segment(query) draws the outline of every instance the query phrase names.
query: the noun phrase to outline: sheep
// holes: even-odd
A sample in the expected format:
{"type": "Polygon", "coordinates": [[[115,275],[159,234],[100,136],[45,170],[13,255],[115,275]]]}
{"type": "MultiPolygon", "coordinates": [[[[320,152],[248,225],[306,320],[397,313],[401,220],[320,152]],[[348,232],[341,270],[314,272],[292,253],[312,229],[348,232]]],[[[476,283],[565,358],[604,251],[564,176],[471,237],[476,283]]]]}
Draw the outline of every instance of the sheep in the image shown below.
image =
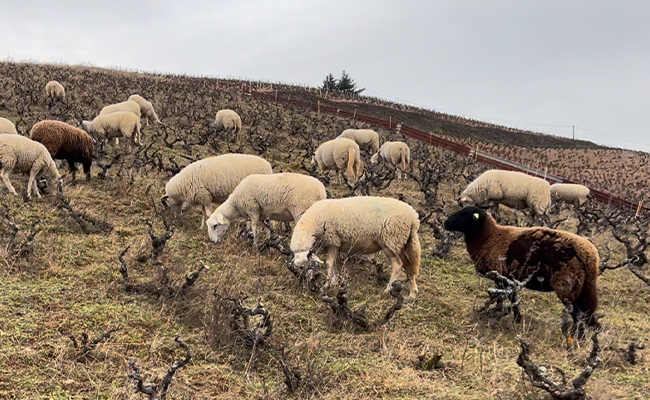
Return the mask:
{"type": "Polygon", "coordinates": [[[392,198],[364,196],[337,199],[327,199],[316,202],[302,215],[295,227],[289,247],[294,254],[294,264],[300,268],[308,264],[311,259],[321,263],[320,259],[313,254],[316,245],[327,253],[326,262],[330,284],[335,283],[337,279],[335,260],[342,251],[349,254],[372,254],[383,250],[392,264],[392,274],[385,291],[389,291],[401,268],[408,274],[410,285],[410,297],[415,298],[418,292],[415,279],[419,272],[421,248],[418,233],[420,223],[417,212],[408,204],[392,198]]]}
{"type": "Polygon", "coordinates": [[[40,198],[41,196],[37,186],[35,178],[42,173],[45,177],[49,188],[55,188],[59,189],[62,184],[60,175],[52,158],[46,147],[42,144],[21,135],[7,134],[0,134],[0,175],[10,193],[17,195],[16,191],[9,180],[10,173],[15,172],[29,173],[26,197],[29,200],[33,191],[40,198]]]}
{"type": "Polygon", "coordinates": [[[235,111],[228,109],[224,109],[216,112],[215,122],[215,126],[217,130],[223,130],[228,131],[232,130],[234,134],[235,133],[240,132],[242,128],[241,118],[235,111]]]}
{"type": "Polygon", "coordinates": [[[44,145],[48,150],[53,159],[62,159],[66,160],[73,175],[73,181],[76,181],[76,163],[81,163],[87,180],[91,180],[91,168],[94,149],[93,139],[83,130],[59,121],[50,120],[46,120],[38,123],[33,126],[30,132],[30,138],[44,145]]]}
{"type": "MultiPolygon", "coordinates": [[[[498,225],[491,215],[476,206],[468,206],[450,215],[443,225],[446,230],[464,233],[467,250],[478,273],[483,275],[493,270],[508,278],[525,282],[525,287],[532,290],[546,292],[553,291],[571,314],[574,322],[574,333],[578,322],[584,318],[589,326],[599,329],[600,325],[595,314],[598,304],[597,284],[599,272],[599,256],[596,247],[587,239],[568,232],[541,227],[523,228],[498,225]]],[[[573,341],[573,335],[568,335],[566,344],[571,345],[573,341]]]]}
{"type": "Polygon", "coordinates": [[[372,156],[370,161],[374,164],[378,163],[380,155],[384,161],[392,163],[393,165],[397,167],[397,175],[398,181],[401,180],[402,172],[406,172],[407,167],[410,163],[410,149],[406,143],[399,141],[393,142],[386,142],[381,146],[380,151],[376,153],[372,156]]]}
{"type": "Polygon", "coordinates": [[[574,184],[557,183],[550,186],[550,191],[552,199],[558,199],[570,204],[581,205],[585,203],[590,197],[590,189],[582,185],[574,184]]]}
{"type": "Polygon", "coordinates": [[[150,121],[158,124],[162,124],[158,117],[153,107],[152,103],[148,101],[141,96],[137,94],[132,94],[128,99],[129,101],[133,101],[137,103],[140,107],[141,114],[145,117],[146,121],[146,125],[148,126],[150,121]]]}
{"type": "Polygon", "coordinates": [[[164,195],[160,200],[166,205],[170,205],[175,212],[181,211],[193,205],[202,205],[203,211],[201,229],[206,227],[206,219],[214,212],[212,202],[223,203],[242,180],[250,174],[273,174],[272,168],[269,162],[257,156],[232,153],[206,158],[189,164],[167,182],[164,195]]]}
{"type": "Polygon", "coordinates": [[[517,209],[528,208],[532,210],[534,217],[544,219],[551,203],[550,192],[550,184],[543,179],[527,175],[519,172],[500,170],[488,170],[471,182],[461,194],[458,202],[459,206],[476,205],[481,205],[487,202],[500,204],[517,209]]]}
{"type": "Polygon", "coordinates": [[[338,138],[323,143],[317,149],[311,160],[311,166],[317,164],[322,171],[329,170],[333,170],[337,172],[339,185],[342,182],[341,177],[341,173],[345,168],[347,177],[352,180],[358,179],[361,173],[361,168],[360,149],[358,144],[353,140],[346,138],[338,138]]]}
{"type": "Polygon", "coordinates": [[[15,125],[9,120],[5,118],[0,117],[0,134],[17,134],[17,131],[15,125]]]}
{"type": "MultiPolygon", "coordinates": [[[[229,227],[232,220],[241,217],[248,217],[251,221],[251,225],[255,247],[258,243],[258,222],[267,218],[272,220],[288,222],[293,221],[297,223],[302,214],[314,203],[327,197],[324,185],[317,179],[310,176],[296,173],[279,173],[277,174],[253,174],[246,177],[240,182],[225,202],[216,209],[207,221],[208,233],[213,242],[218,243],[222,240],[229,227]]],[[[266,235],[270,237],[270,230],[265,225],[266,235]]]]}
{"type": "Polygon", "coordinates": [[[135,101],[128,100],[126,101],[109,105],[102,108],[99,115],[104,115],[111,114],[116,112],[125,111],[130,112],[134,114],[139,118],[141,118],[141,108],[139,104],[135,101]]]}
{"type": "MultiPolygon", "coordinates": [[[[110,105],[103,107],[99,114],[100,115],[112,114],[113,113],[123,111],[131,112],[137,116],[139,121],[141,118],[141,108],[139,103],[135,101],[129,100],[122,102],[110,105]]],[[[119,138],[115,136],[114,141],[115,145],[119,145],[119,138]]]]}
{"type": "Polygon", "coordinates": [[[379,136],[377,132],[373,130],[369,129],[345,129],[337,138],[346,138],[354,140],[359,146],[362,150],[367,151],[372,151],[372,153],[376,153],[380,150],[379,143],[379,136]]]}
{"type": "Polygon", "coordinates": [[[140,118],[131,112],[123,111],[118,111],[108,114],[101,114],[91,121],[82,121],[81,126],[83,130],[90,134],[94,134],[106,139],[122,137],[130,138],[131,142],[130,145],[141,146],[140,137],[140,118]]]}
{"type": "Polygon", "coordinates": [[[65,90],[62,84],[55,80],[52,80],[47,83],[45,87],[46,97],[49,99],[60,99],[65,98],[65,90]]]}

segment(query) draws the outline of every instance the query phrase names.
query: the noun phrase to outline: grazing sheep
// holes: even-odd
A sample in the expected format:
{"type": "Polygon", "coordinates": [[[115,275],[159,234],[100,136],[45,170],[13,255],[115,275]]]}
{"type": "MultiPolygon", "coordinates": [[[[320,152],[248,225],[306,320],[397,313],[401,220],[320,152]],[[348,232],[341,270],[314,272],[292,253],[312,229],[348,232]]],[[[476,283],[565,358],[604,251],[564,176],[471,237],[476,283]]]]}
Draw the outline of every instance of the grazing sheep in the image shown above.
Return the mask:
{"type": "Polygon", "coordinates": [[[223,130],[228,131],[232,130],[234,134],[235,133],[240,132],[242,128],[242,124],[240,116],[234,111],[229,109],[224,109],[216,112],[215,122],[215,126],[217,130],[223,130]]]}
{"type": "MultiPolygon", "coordinates": [[[[141,117],[141,111],[140,104],[134,101],[129,100],[122,102],[110,105],[103,107],[99,114],[100,115],[104,115],[111,114],[117,112],[124,111],[131,112],[137,116],[139,121],[141,117]]],[[[116,136],[114,140],[115,145],[119,145],[119,140],[116,136]]]]}
{"type": "Polygon", "coordinates": [[[353,140],[359,145],[360,149],[374,153],[378,152],[380,148],[379,145],[379,136],[377,132],[373,130],[367,129],[345,129],[337,138],[347,138],[353,140]]]}
{"type": "Polygon", "coordinates": [[[410,149],[406,143],[399,141],[393,142],[386,142],[381,146],[380,151],[374,154],[371,158],[371,163],[375,164],[378,163],[380,155],[383,160],[392,164],[397,167],[397,175],[398,181],[401,180],[402,172],[406,172],[407,167],[410,163],[410,149]]]}
{"type": "Polygon", "coordinates": [[[50,120],[46,120],[38,123],[33,126],[30,132],[30,138],[44,145],[48,150],[53,159],[62,159],[66,160],[73,175],[73,182],[76,178],[76,163],[81,163],[87,180],[91,180],[91,168],[94,149],[93,139],[83,130],[59,121],[50,120]]]}
{"type": "MultiPolygon", "coordinates": [[[[539,227],[529,228],[521,228],[498,225],[490,214],[475,206],[469,206],[452,214],[444,223],[444,228],[449,231],[456,231],[464,234],[467,250],[474,263],[476,271],[483,276],[490,271],[495,271],[508,278],[526,282],[525,287],[532,290],[546,292],[554,291],[559,299],[571,313],[574,323],[574,334],[578,321],[586,319],[587,325],[598,328],[600,325],[595,314],[598,304],[597,284],[599,272],[599,256],[596,247],[587,239],[568,232],[539,227]]],[[[568,345],[572,344],[573,334],[567,338],[568,345]]]]}
{"type": "Polygon", "coordinates": [[[65,90],[61,83],[55,80],[52,80],[47,83],[45,87],[46,96],[50,99],[61,99],[65,97],[65,90]]]}
{"type": "Polygon", "coordinates": [[[294,263],[300,267],[307,265],[312,257],[317,261],[321,262],[312,252],[322,248],[327,254],[326,263],[331,284],[338,279],[335,264],[337,256],[341,253],[354,254],[374,254],[382,249],[392,264],[392,274],[385,291],[389,291],[401,268],[407,273],[410,283],[410,296],[414,299],[418,291],[415,279],[419,272],[421,250],[418,233],[420,224],[417,212],[408,204],[392,198],[359,196],[340,199],[329,199],[316,202],[304,213],[296,225],[291,240],[290,247],[294,255],[294,263]]]}
{"type": "Polygon", "coordinates": [[[558,199],[570,204],[581,205],[585,203],[588,199],[590,195],[590,189],[582,185],[578,184],[573,184],[557,183],[550,186],[550,191],[552,199],[558,199]]]}
{"type": "MultiPolygon", "coordinates": [[[[217,208],[207,221],[209,237],[216,243],[220,243],[226,233],[232,220],[243,217],[248,217],[251,221],[251,226],[255,245],[258,244],[258,222],[267,218],[272,220],[288,222],[293,221],[297,223],[301,215],[314,203],[327,197],[324,185],[317,179],[307,175],[292,173],[279,173],[277,174],[257,174],[249,175],[240,182],[226,201],[217,208]]],[[[265,225],[266,235],[270,237],[270,230],[265,225]]]]}
{"type": "Polygon", "coordinates": [[[44,175],[50,189],[58,188],[61,184],[60,176],[55,164],[46,147],[42,144],[21,135],[7,134],[0,134],[0,176],[4,182],[7,188],[12,194],[17,195],[16,191],[9,180],[10,173],[14,172],[29,173],[29,177],[27,187],[27,199],[31,199],[31,195],[33,191],[40,199],[41,196],[37,186],[35,178],[40,174],[44,175]]]}
{"type": "Polygon", "coordinates": [[[17,134],[17,131],[15,125],[9,120],[5,118],[0,117],[0,134],[17,134]]]}
{"type": "Polygon", "coordinates": [[[493,202],[517,209],[528,208],[532,210],[534,217],[545,217],[550,204],[550,184],[543,179],[527,175],[519,172],[500,170],[488,170],[471,182],[461,194],[458,202],[460,206],[475,205],[479,206],[487,202],[493,202]]]}
{"type": "Polygon", "coordinates": [[[346,138],[338,138],[325,142],[319,146],[311,160],[312,167],[317,163],[321,171],[329,170],[333,170],[337,172],[338,182],[341,183],[341,173],[345,168],[348,179],[357,180],[361,174],[361,168],[360,149],[357,143],[353,140],[346,138]]]}
{"type": "Polygon", "coordinates": [[[137,103],[140,107],[141,114],[145,117],[147,126],[149,125],[150,121],[155,123],[162,124],[158,117],[153,107],[152,103],[148,101],[141,96],[137,94],[132,94],[128,99],[129,101],[133,101],[137,103]]]}
{"type": "Polygon", "coordinates": [[[131,140],[130,145],[141,146],[140,137],[140,118],[131,112],[123,111],[118,111],[108,114],[100,114],[92,121],[82,121],[81,126],[87,133],[96,135],[107,140],[114,138],[125,137],[131,140]]]}
{"type": "Polygon", "coordinates": [[[124,112],[122,111],[130,112],[134,114],[139,118],[141,118],[141,109],[139,104],[134,101],[128,100],[120,103],[113,104],[103,107],[99,114],[100,115],[104,115],[111,114],[117,112],[124,112]]]}
{"type": "Polygon", "coordinates": [[[272,174],[272,167],[267,161],[257,156],[240,154],[226,154],[218,156],[210,157],[192,163],[183,168],[180,172],[169,180],[165,188],[165,195],[160,199],[164,204],[168,204],[177,212],[194,205],[203,205],[202,228],[206,226],[205,220],[214,212],[212,202],[223,203],[242,180],[250,174],[272,174]]]}

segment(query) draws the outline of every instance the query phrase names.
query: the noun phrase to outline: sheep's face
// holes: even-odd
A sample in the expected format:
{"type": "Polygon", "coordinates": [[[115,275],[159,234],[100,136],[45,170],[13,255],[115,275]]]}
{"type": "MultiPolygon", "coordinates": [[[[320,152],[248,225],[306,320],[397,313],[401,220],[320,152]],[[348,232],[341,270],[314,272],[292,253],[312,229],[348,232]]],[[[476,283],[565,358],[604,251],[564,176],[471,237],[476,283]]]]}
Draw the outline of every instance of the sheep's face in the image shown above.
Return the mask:
{"type": "Polygon", "coordinates": [[[450,231],[461,232],[467,237],[471,237],[477,234],[483,227],[488,217],[487,213],[478,207],[473,206],[469,206],[450,215],[443,225],[445,230],[450,231]]]}
{"type": "Polygon", "coordinates": [[[217,214],[210,217],[207,222],[208,232],[210,239],[215,243],[220,243],[227,232],[231,223],[221,214],[217,214]]]}
{"type": "Polygon", "coordinates": [[[379,153],[375,153],[371,158],[370,162],[373,164],[377,164],[379,160],[379,153]]]}
{"type": "Polygon", "coordinates": [[[91,133],[90,125],[90,121],[82,121],[81,124],[80,123],[82,129],[88,133],[91,133]]]}
{"type": "Polygon", "coordinates": [[[300,252],[294,254],[293,264],[298,267],[302,268],[309,265],[311,260],[313,260],[321,264],[324,262],[317,257],[317,256],[312,253],[308,251],[300,252]]]}
{"type": "Polygon", "coordinates": [[[474,203],[473,199],[468,195],[461,195],[458,200],[458,205],[462,207],[467,207],[465,206],[473,205],[474,203]]]}

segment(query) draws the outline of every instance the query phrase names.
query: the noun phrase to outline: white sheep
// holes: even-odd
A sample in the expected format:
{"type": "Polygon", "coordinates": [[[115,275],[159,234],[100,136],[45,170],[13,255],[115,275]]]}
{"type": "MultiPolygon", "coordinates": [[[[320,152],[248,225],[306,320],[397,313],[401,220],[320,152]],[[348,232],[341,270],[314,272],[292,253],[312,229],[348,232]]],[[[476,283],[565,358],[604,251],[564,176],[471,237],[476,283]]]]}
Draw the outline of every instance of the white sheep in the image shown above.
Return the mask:
{"type": "Polygon", "coordinates": [[[122,111],[130,112],[134,114],[139,118],[141,118],[141,109],[139,104],[134,101],[129,100],[122,102],[113,104],[103,107],[98,115],[104,115],[111,114],[117,112],[124,112],[122,111]]]}
{"type": "Polygon", "coordinates": [[[379,152],[374,154],[371,158],[371,163],[375,164],[378,163],[380,155],[383,160],[392,164],[397,167],[397,177],[400,181],[402,177],[402,172],[406,172],[407,167],[410,163],[410,149],[406,143],[399,141],[393,142],[385,142],[381,147],[379,152]]]}
{"type": "MultiPolygon", "coordinates": [[[[109,140],[113,138],[125,137],[130,139],[130,147],[133,145],[137,146],[141,146],[140,137],[140,118],[131,112],[125,111],[119,111],[108,114],[101,114],[91,121],[82,121],[81,126],[87,133],[96,135],[102,138],[109,140]]],[[[134,149],[130,148],[131,151],[134,149]]]]}
{"type": "Polygon", "coordinates": [[[150,121],[155,123],[162,124],[158,117],[153,107],[152,103],[148,101],[141,96],[137,94],[132,94],[128,99],[129,101],[133,101],[137,103],[140,107],[141,114],[145,117],[147,126],[149,125],[150,121]]]}
{"type": "Polygon", "coordinates": [[[215,126],[217,130],[224,130],[229,131],[231,130],[235,133],[241,131],[242,125],[241,119],[239,115],[234,111],[229,109],[224,109],[216,112],[215,122],[215,126]]]}
{"type": "Polygon", "coordinates": [[[460,206],[481,205],[487,202],[500,204],[517,209],[527,208],[531,209],[536,217],[545,216],[550,205],[550,184],[543,179],[527,175],[520,172],[500,170],[488,170],[471,182],[461,194],[458,202],[460,206]]]}
{"type": "Polygon", "coordinates": [[[590,189],[582,185],[578,184],[573,184],[557,183],[550,186],[550,191],[553,199],[559,199],[565,202],[570,204],[581,205],[585,203],[588,199],[590,195],[590,189]]]}
{"type": "Polygon", "coordinates": [[[1,117],[0,118],[0,134],[17,134],[17,131],[15,125],[9,120],[5,118],[1,117]]]}
{"type": "Polygon", "coordinates": [[[311,160],[311,166],[318,164],[321,171],[332,170],[337,172],[338,182],[342,183],[341,174],[342,170],[346,170],[346,174],[349,179],[354,180],[358,179],[361,174],[361,168],[360,149],[358,144],[353,140],[346,138],[338,138],[323,143],[317,149],[311,160]]]}
{"type": "Polygon", "coordinates": [[[272,174],[272,168],[269,162],[257,156],[240,154],[225,154],[218,156],[210,157],[189,164],[167,182],[165,189],[165,195],[161,198],[162,204],[170,205],[176,213],[194,205],[202,205],[203,209],[201,228],[206,226],[206,218],[210,217],[214,210],[212,202],[223,203],[242,180],[250,174],[272,174]]]}
{"type": "Polygon", "coordinates": [[[65,90],[61,83],[55,80],[52,80],[47,83],[45,87],[46,97],[52,99],[61,99],[65,97],[65,90]]]}
{"type": "Polygon", "coordinates": [[[346,138],[354,140],[359,146],[363,150],[367,151],[371,151],[371,153],[375,153],[379,151],[379,136],[377,132],[373,130],[369,129],[345,129],[337,138],[346,138]]]}
{"type": "MultiPolygon", "coordinates": [[[[141,115],[141,111],[140,104],[135,101],[129,100],[122,102],[113,104],[103,107],[99,114],[100,115],[104,115],[122,111],[131,112],[137,116],[140,121],[141,115]]],[[[116,136],[114,140],[115,145],[119,145],[119,140],[116,136]]]]}
{"type": "MultiPolygon", "coordinates": [[[[222,240],[228,229],[231,222],[237,218],[248,217],[251,221],[251,225],[254,241],[254,245],[258,245],[258,227],[259,221],[268,218],[275,221],[297,222],[304,212],[314,203],[327,197],[324,185],[317,179],[310,176],[296,173],[280,173],[276,174],[255,174],[245,177],[237,186],[225,202],[218,207],[207,221],[208,233],[213,242],[218,243],[222,240]]],[[[270,229],[264,225],[266,233],[270,238],[270,229]]]]}
{"type": "Polygon", "coordinates": [[[417,212],[408,204],[392,198],[363,196],[338,199],[329,199],[316,202],[305,212],[296,225],[291,240],[290,247],[294,255],[294,263],[300,267],[307,265],[311,259],[323,263],[312,253],[321,249],[327,252],[326,262],[330,284],[336,282],[337,274],[335,265],[336,259],[340,253],[351,254],[372,254],[382,250],[390,260],[392,267],[392,274],[385,291],[389,291],[401,268],[407,273],[410,283],[410,296],[414,298],[418,291],[415,279],[419,271],[421,249],[418,234],[420,224],[417,212]]]}
{"type": "Polygon", "coordinates": [[[1,163],[0,176],[11,194],[17,195],[16,191],[9,180],[10,173],[14,172],[29,173],[29,177],[27,187],[27,199],[31,199],[32,192],[40,198],[41,196],[37,186],[35,178],[40,174],[44,175],[50,189],[58,188],[62,183],[60,175],[52,158],[46,147],[40,143],[20,135],[8,134],[0,134],[0,165],[1,163]]]}

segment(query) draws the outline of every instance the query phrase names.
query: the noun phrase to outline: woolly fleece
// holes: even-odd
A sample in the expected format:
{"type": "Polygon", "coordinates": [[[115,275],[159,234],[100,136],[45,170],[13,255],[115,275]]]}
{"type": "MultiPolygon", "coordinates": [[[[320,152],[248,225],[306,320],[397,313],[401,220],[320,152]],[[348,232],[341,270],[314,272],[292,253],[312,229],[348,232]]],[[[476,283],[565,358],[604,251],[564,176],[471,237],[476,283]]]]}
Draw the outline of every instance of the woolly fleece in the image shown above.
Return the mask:
{"type": "Polygon", "coordinates": [[[337,138],[346,138],[354,140],[359,146],[363,150],[367,151],[371,151],[371,153],[375,153],[379,151],[379,136],[377,132],[373,130],[369,129],[345,129],[337,138]]]}
{"type": "Polygon", "coordinates": [[[346,138],[338,138],[323,143],[318,148],[312,158],[311,164],[313,165],[317,163],[321,171],[332,170],[337,171],[339,183],[341,183],[341,171],[345,170],[348,178],[354,181],[361,175],[361,167],[360,150],[359,146],[354,140],[346,138]]]}
{"type": "Polygon", "coordinates": [[[45,146],[24,136],[11,134],[0,134],[0,176],[4,182],[8,190],[15,195],[17,194],[9,179],[9,175],[13,172],[29,173],[29,177],[26,196],[29,200],[33,191],[40,199],[41,195],[36,184],[35,178],[42,173],[45,177],[50,188],[57,188],[60,181],[60,175],[53,160],[45,146]]]}
{"type": "Polygon", "coordinates": [[[327,254],[326,264],[331,282],[335,282],[337,277],[335,263],[339,253],[352,254],[372,254],[382,250],[392,263],[392,274],[385,291],[389,291],[401,268],[408,274],[410,283],[410,296],[414,298],[418,291],[415,279],[419,272],[421,248],[418,233],[420,224],[417,212],[408,204],[392,198],[367,196],[359,196],[340,199],[327,199],[316,202],[305,212],[296,225],[291,240],[290,247],[294,255],[294,263],[300,267],[308,263],[310,251],[324,250],[327,254]]]}
{"type": "Polygon", "coordinates": [[[519,172],[499,170],[488,170],[471,182],[461,194],[459,201],[460,206],[473,205],[480,205],[488,201],[494,201],[510,207],[520,209],[528,207],[538,216],[545,215],[550,205],[550,184],[545,180],[519,172]]]}
{"type": "MultiPolygon", "coordinates": [[[[301,215],[314,203],[327,197],[324,185],[317,179],[310,176],[296,173],[279,173],[277,174],[256,174],[250,175],[243,179],[224,203],[217,208],[207,221],[208,233],[213,242],[219,243],[227,231],[232,220],[239,218],[246,217],[251,220],[251,226],[254,238],[254,245],[258,243],[258,222],[267,218],[277,221],[293,221],[297,223],[301,215]]],[[[265,227],[268,237],[271,232],[265,227]]]]}
{"type": "Polygon", "coordinates": [[[201,228],[205,228],[205,221],[214,211],[212,202],[223,203],[242,180],[250,174],[272,174],[272,168],[269,162],[257,156],[240,154],[226,154],[218,156],[210,157],[189,164],[167,182],[165,189],[164,201],[168,200],[171,206],[178,209],[185,203],[185,208],[195,205],[203,205],[203,214],[201,228]]]}

